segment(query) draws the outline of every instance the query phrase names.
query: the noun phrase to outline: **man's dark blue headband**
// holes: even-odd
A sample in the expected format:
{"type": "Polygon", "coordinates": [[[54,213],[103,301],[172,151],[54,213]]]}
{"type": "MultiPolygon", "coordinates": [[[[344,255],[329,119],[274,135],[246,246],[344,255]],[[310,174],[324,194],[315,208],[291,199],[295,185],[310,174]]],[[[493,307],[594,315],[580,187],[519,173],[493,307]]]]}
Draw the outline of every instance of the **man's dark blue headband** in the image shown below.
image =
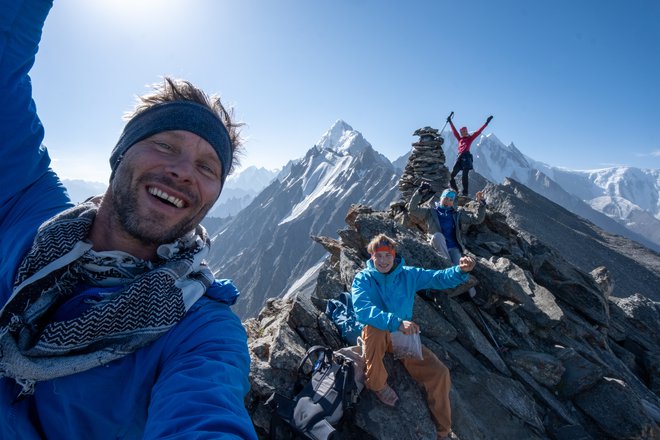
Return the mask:
{"type": "Polygon", "coordinates": [[[232,151],[230,138],[226,128],[219,118],[207,107],[193,101],[174,101],[157,104],[151,107],[132,118],[126,125],[110,157],[111,170],[113,175],[124,153],[132,146],[142,140],[158,133],[166,131],[181,130],[192,132],[207,141],[213,148],[219,157],[222,168],[222,180],[223,184],[231,168],[232,160],[232,151]]]}

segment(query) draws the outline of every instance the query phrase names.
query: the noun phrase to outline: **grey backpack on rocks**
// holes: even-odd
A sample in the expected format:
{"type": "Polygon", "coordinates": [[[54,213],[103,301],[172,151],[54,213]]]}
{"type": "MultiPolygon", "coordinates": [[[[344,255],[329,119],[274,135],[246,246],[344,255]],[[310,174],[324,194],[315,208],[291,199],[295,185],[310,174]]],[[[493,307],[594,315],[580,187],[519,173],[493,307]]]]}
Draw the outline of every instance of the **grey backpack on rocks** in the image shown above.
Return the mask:
{"type": "Polygon", "coordinates": [[[313,440],[324,440],[333,438],[337,426],[346,412],[351,411],[357,401],[358,391],[355,380],[355,366],[353,361],[342,355],[333,353],[332,349],[322,346],[312,346],[300,361],[297,372],[297,380],[293,400],[274,392],[266,403],[272,411],[270,434],[270,439],[287,438],[297,438],[313,440]],[[312,362],[311,372],[304,372],[308,361],[312,362]]]}

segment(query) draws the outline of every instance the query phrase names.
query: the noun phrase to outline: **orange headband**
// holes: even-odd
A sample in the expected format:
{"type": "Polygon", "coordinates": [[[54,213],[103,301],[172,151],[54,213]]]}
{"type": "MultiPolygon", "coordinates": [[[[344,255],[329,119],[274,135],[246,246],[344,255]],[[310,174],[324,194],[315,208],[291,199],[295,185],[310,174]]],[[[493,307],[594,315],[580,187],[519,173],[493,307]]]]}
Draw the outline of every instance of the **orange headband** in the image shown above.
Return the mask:
{"type": "Polygon", "coordinates": [[[374,253],[379,252],[387,252],[391,253],[394,258],[396,255],[396,250],[392,247],[386,244],[381,244],[380,246],[374,249],[374,253]]]}

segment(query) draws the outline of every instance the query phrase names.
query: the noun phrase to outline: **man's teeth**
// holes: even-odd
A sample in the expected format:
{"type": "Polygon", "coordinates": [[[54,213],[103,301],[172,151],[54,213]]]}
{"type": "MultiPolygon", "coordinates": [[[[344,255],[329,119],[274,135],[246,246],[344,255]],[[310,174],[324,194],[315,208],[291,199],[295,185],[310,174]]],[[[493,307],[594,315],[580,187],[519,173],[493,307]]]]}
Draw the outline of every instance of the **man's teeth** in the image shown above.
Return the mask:
{"type": "Polygon", "coordinates": [[[148,192],[153,195],[169,202],[179,208],[183,208],[184,204],[182,200],[170,195],[165,192],[153,187],[148,189],[148,192]]]}

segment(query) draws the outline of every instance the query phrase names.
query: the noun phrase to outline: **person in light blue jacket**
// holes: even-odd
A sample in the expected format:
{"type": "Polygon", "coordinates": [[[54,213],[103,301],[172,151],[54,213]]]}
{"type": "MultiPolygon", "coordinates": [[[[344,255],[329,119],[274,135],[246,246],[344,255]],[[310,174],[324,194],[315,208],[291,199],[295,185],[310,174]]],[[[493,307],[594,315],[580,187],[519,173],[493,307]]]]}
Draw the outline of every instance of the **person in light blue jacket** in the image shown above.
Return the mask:
{"type": "MultiPolygon", "coordinates": [[[[362,335],[366,368],[366,387],[375,393],[379,400],[389,406],[396,406],[398,399],[396,392],[387,384],[388,375],[383,362],[383,357],[386,352],[393,352],[391,333],[400,332],[407,335],[420,333],[420,326],[412,320],[414,298],[418,290],[435,289],[440,290],[455,287],[468,279],[468,273],[475,267],[475,261],[469,257],[462,257],[458,265],[444,270],[429,270],[405,265],[405,261],[396,255],[396,241],[382,233],[371,239],[367,249],[371,257],[367,262],[367,267],[355,276],[352,286],[352,298],[358,321],[364,324],[362,335]]],[[[436,426],[438,439],[449,438],[451,430],[451,410],[449,396],[451,385],[449,370],[428,348],[422,346],[422,359],[411,357],[401,359],[403,365],[415,380],[425,388],[430,412],[433,416],[436,426]]]]}
{"type": "Polygon", "coordinates": [[[245,406],[250,360],[244,327],[230,308],[239,295],[230,280],[216,280],[205,262],[211,241],[199,223],[217,199],[240,146],[239,128],[217,98],[210,98],[188,82],[168,78],[149,95],[141,99],[112,153],[110,186],[104,195],[73,207],[57,175],[52,171],[47,150],[42,144],[44,130],[36,113],[28,73],[34,62],[43,24],[53,3],[46,0],[0,0],[0,247],[0,439],[175,439],[220,438],[257,439],[245,406]]]}

